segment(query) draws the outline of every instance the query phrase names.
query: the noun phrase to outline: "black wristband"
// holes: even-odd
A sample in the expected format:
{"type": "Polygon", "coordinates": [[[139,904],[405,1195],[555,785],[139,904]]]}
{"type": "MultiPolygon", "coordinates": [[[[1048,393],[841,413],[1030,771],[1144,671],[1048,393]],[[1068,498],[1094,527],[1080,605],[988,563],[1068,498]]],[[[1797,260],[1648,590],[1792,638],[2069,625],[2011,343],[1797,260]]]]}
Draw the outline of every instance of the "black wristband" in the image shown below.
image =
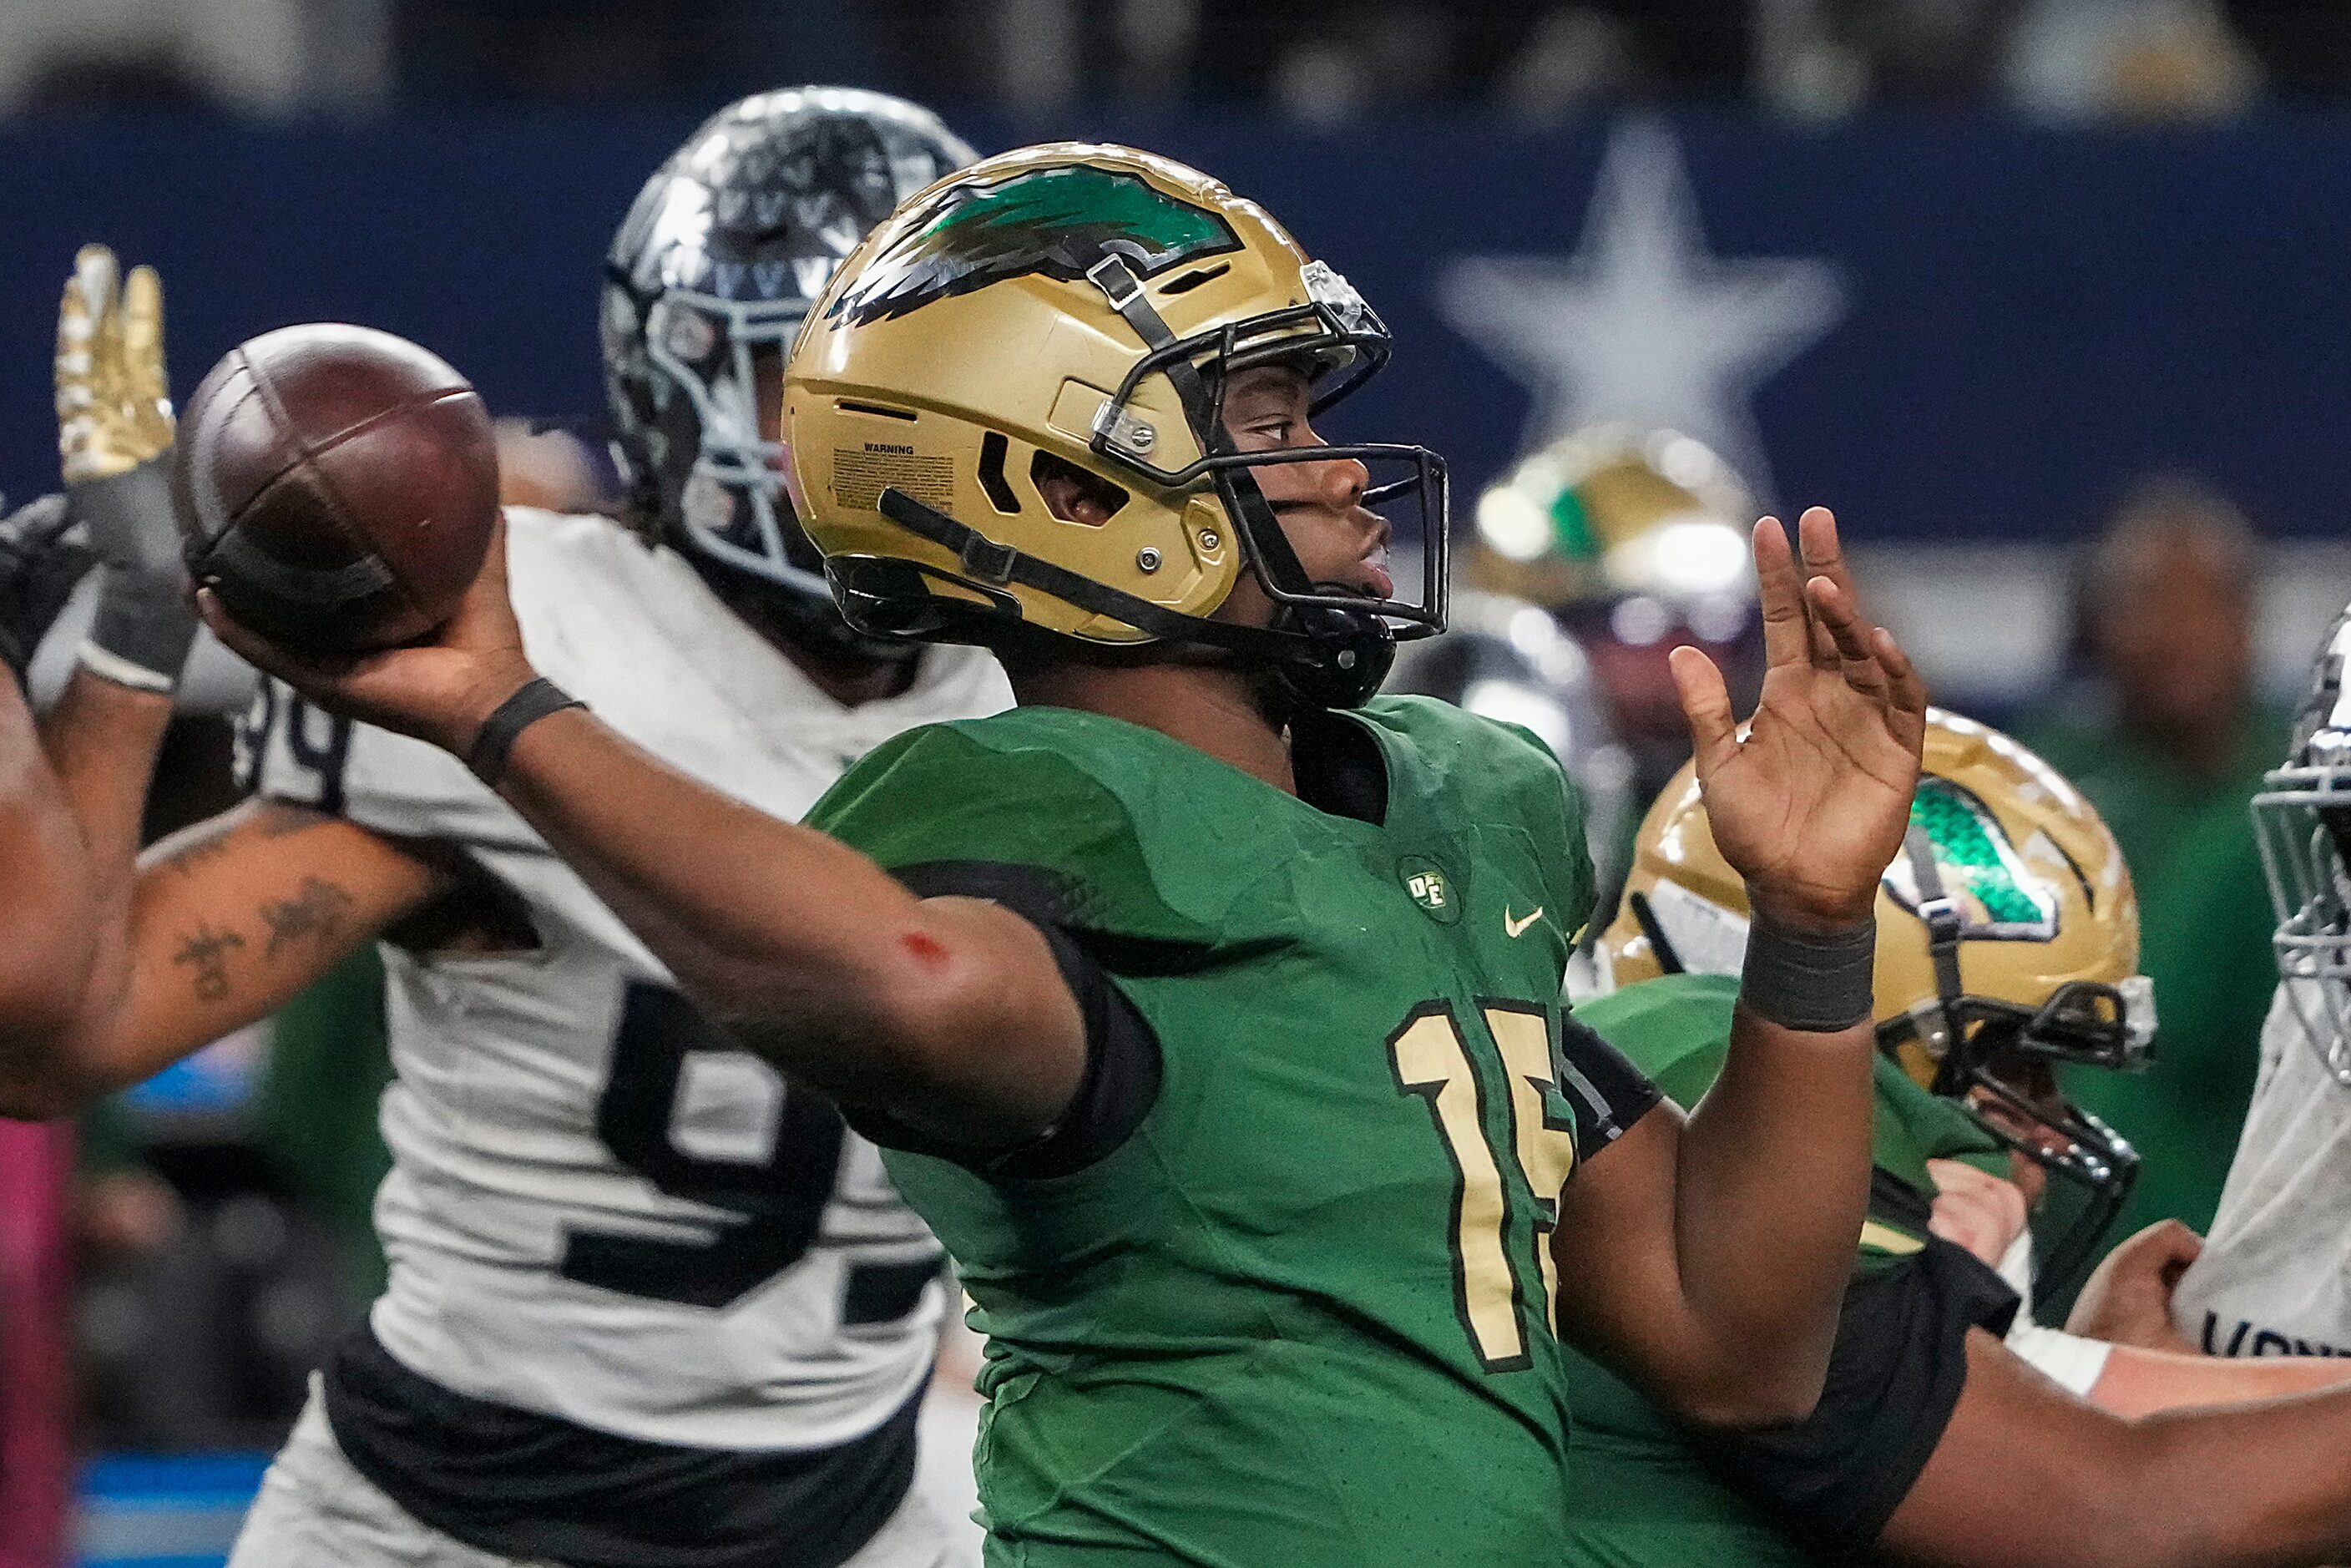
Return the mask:
{"type": "Polygon", "coordinates": [[[1745,950],[1740,1000],[1750,1011],[1767,1021],[1792,1030],[1835,1033],[1872,1016],[1876,924],[1873,920],[1836,932],[1815,936],[1779,927],[1759,919],[1750,927],[1745,950]]]}
{"type": "Polygon", "coordinates": [[[556,712],[587,706],[543,677],[534,677],[497,706],[484,723],[463,759],[469,769],[485,783],[496,788],[515,741],[528,726],[556,712]]]}

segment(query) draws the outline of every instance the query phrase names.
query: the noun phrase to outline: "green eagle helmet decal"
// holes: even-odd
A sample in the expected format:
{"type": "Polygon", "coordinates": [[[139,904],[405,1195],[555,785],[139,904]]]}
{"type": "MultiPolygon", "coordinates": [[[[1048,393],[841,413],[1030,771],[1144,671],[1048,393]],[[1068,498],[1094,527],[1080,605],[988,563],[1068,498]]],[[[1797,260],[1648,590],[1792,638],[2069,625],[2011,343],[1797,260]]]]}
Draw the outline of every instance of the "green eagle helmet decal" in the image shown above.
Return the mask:
{"type": "Polygon", "coordinates": [[[829,312],[860,325],[906,314],[935,300],[975,291],[993,283],[1037,273],[1065,282],[1079,280],[1105,253],[1116,252],[1146,279],[1190,258],[1239,249],[1241,243],[1221,215],[1166,194],[1137,177],[1081,164],[1029,171],[991,185],[958,184],[939,193],[831,303],[829,312]]]}
{"type": "MultiPolygon", "coordinates": [[[[2025,861],[2001,826],[1974,793],[1949,779],[1928,776],[1920,778],[1911,810],[1911,822],[1926,833],[1946,893],[1959,904],[1964,938],[2047,941],[2058,935],[2058,900],[2055,889],[2025,861]]],[[[1920,901],[1908,855],[1898,855],[1885,874],[1885,884],[1898,904],[1916,914],[1920,901]]]]}

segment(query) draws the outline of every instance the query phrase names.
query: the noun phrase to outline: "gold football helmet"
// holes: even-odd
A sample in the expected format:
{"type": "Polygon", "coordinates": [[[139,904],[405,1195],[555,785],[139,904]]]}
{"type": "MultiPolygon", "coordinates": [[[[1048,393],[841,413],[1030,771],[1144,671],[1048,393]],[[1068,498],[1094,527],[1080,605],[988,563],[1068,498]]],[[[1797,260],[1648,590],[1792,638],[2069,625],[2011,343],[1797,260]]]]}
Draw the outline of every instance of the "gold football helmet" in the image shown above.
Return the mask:
{"type": "Polygon", "coordinates": [[[1380,443],[1237,454],[1223,431],[1220,402],[1228,373],[1267,362],[1295,363],[1314,378],[1318,413],[1361,385],[1389,356],[1387,330],[1343,277],[1306,256],[1266,212],[1188,167],[1123,147],[1057,142],[986,159],[917,193],[847,258],[811,312],[785,371],[784,427],[795,503],[852,623],[883,635],[1004,644],[1027,630],[1114,650],[1163,640],[1207,645],[1270,666],[1299,700],[1345,706],[1375,690],[1398,637],[1428,634],[1443,625],[1446,467],[1427,448],[1380,443]],[[1259,465],[1345,457],[1377,465],[1368,505],[1417,497],[1425,570],[1417,603],[1308,582],[1252,475],[1259,465]],[[1055,516],[1037,482],[1058,463],[1107,487],[1111,517],[1099,527],[1055,516]],[[1247,570],[1281,611],[1272,627],[1248,627],[1211,618],[1247,570]]]}
{"type": "Polygon", "coordinates": [[[1590,426],[1556,440],[1522,459],[1479,497],[1464,576],[1467,587],[1526,598],[1550,610],[1585,649],[1614,725],[1634,758],[1642,798],[1648,798],[1689,757],[1688,739],[1670,671],[1670,651],[1683,644],[1699,646],[1724,672],[1737,704],[1749,705],[1761,678],[1761,649],[1749,537],[1758,508],[1747,486],[1714,453],[1693,438],[1670,431],[1614,423],[1590,426]]]}
{"type": "Polygon", "coordinates": [[[1613,424],[1578,430],[1525,458],[1479,497],[1475,512],[1476,548],[1468,575],[1476,585],[1554,607],[1646,596],[1713,641],[1728,641],[1756,596],[1747,533],[1757,515],[1756,501],[1737,475],[1702,443],[1671,431],[1646,431],[1613,424]]]}
{"type": "MultiPolygon", "coordinates": [[[[1874,1008],[1880,1046],[1924,1088],[1970,1102],[1994,1134],[2047,1170],[2087,1190],[2073,1224],[2044,1251],[2035,1287],[2043,1295],[2071,1281],[2127,1197],[2138,1158],[2126,1139],[2057,1093],[2051,1066],[2063,1061],[2135,1071],[2147,1064],[2156,1023],[2151,984],[2138,973],[2138,909],[2121,850],[2094,808],[2060,775],[2010,737],[1953,714],[1929,709],[1922,769],[1903,853],[1886,870],[1878,893],[1874,1008]]],[[[1619,987],[1667,972],[1739,973],[1750,916],[1743,882],[1714,846],[1693,767],[1686,766],[1653,804],[1640,827],[1626,889],[1600,947],[1603,965],[1619,987]]]]}

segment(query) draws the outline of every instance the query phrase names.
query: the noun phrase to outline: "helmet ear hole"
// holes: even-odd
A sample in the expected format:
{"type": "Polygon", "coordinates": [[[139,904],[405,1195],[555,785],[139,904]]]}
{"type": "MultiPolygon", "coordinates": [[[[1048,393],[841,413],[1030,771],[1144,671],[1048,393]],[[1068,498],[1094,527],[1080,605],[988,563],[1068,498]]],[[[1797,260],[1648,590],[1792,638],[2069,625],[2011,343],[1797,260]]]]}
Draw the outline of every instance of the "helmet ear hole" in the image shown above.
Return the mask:
{"type": "Polygon", "coordinates": [[[1050,511],[1060,519],[1100,528],[1127,504],[1131,495],[1125,488],[1040,448],[1033,455],[1029,469],[1030,479],[1050,511]]]}

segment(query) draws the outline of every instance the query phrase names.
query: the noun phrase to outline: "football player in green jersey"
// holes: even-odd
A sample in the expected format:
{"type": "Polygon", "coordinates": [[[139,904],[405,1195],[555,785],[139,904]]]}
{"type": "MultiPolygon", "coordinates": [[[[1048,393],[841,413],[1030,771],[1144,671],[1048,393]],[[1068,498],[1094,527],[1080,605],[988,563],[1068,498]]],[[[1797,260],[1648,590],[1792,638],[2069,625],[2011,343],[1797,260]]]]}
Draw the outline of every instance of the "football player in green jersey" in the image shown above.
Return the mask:
{"type": "MultiPolygon", "coordinates": [[[[2047,1073],[2058,1061],[2126,1070],[2144,1058],[2153,1006],[2137,965],[2137,901],[2118,849],[2089,803],[2025,748],[1983,726],[1930,709],[1912,832],[1880,885],[1875,1005],[1879,1026],[1873,1188],[1823,1399],[1802,1423],[1768,1434],[1696,1438],[1597,1364],[1571,1353],[1572,1468],[1580,1483],[1553,1562],[1573,1568],[1825,1563],[1869,1552],[1938,1564],[2088,1563],[2213,1565],[2335,1562],[2351,1547],[2351,1481],[2325,1437],[2351,1432],[2351,1391],[2211,1411],[2190,1408],[2299,1394],[2351,1380],[2351,1364],[2324,1356],[2233,1361],[2117,1346],[2035,1327],[2023,1313],[2026,1188],[2087,1188],[2089,1224],[2061,1227],[2060,1248],[2080,1260],[2117,1208],[2134,1155],[2112,1131],[2056,1096],[2047,1073]],[[2295,1446],[2315,1442],[2325,1461],[2304,1463],[2295,1446]]],[[[1676,1101],[1698,1104],[1723,1068],[1748,911],[1741,882],[1714,849],[1699,789],[1686,768],[1647,813],[1620,915],[1600,942],[1603,967],[1624,987],[1577,1009],[1676,1101]]]]}
{"type": "Polygon", "coordinates": [[[1575,800],[1554,760],[1521,733],[1425,699],[1373,699],[1394,639],[1443,623],[1444,465],[1424,447],[1324,444],[1314,420],[1387,357],[1378,317],[1256,206],[1183,166],[1123,149],[1059,143],[990,159],[918,194],[844,263],[797,342],[783,389],[794,500],[852,621],[878,633],[982,642],[1001,653],[1023,706],[995,720],[917,730],[852,769],[805,829],[763,818],[664,768],[533,675],[493,559],[451,622],[423,644],[335,663],[223,632],[324,703],[453,749],[497,787],[735,1037],[843,1103],[957,1260],[989,1341],[977,1470],[997,1563],[1525,1564],[1546,1560],[1572,1495],[1559,1326],[1687,1419],[1734,1428],[1796,1420],[1817,1400],[1868,1178],[1871,900],[1908,816],[1925,695],[1892,637],[1861,619],[1828,514],[1754,535],[1771,664],[1758,712],[1740,732],[1718,671],[1694,652],[1675,666],[1719,836],[1757,915],[1721,1082],[1687,1119],[1560,1006],[1561,969],[1593,903],[1575,800]],[[1419,517],[1423,593],[1395,596],[1382,505],[1419,517]]]}

